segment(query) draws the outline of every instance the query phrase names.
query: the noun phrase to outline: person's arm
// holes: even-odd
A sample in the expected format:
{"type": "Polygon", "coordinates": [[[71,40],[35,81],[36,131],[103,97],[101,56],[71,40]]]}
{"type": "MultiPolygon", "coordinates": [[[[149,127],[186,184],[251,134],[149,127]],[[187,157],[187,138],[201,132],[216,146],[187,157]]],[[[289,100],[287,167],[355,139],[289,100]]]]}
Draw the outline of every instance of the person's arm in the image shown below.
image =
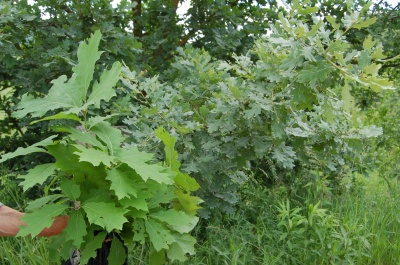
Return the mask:
{"type": "MultiPolygon", "coordinates": [[[[22,222],[20,219],[25,213],[20,212],[4,205],[0,206],[0,236],[16,236],[19,231],[19,227],[22,225],[26,226],[26,223],[22,222]]],[[[68,222],[68,216],[59,216],[61,217],[56,217],[51,227],[43,229],[39,235],[39,236],[43,236],[47,237],[57,235],[61,233],[63,229],[67,226],[68,222]]]]}

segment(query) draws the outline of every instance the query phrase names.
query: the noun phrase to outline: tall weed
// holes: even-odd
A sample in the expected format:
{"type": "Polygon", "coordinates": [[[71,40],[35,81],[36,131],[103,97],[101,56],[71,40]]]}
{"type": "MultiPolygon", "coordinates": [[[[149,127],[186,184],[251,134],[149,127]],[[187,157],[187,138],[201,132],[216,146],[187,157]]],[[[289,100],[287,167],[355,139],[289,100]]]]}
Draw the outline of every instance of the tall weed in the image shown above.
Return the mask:
{"type": "Polygon", "coordinates": [[[362,228],[371,234],[370,241],[371,246],[370,257],[359,256],[358,264],[400,264],[400,186],[397,179],[386,179],[379,178],[375,172],[369,179],[362,176],[356,176],[354,181],[349,186],[349,191],[336,198],[333,210],[337,213],[341,220],[355,231],[362,228]],[[387,184],[389,180],[390,186],[387,184]]]}

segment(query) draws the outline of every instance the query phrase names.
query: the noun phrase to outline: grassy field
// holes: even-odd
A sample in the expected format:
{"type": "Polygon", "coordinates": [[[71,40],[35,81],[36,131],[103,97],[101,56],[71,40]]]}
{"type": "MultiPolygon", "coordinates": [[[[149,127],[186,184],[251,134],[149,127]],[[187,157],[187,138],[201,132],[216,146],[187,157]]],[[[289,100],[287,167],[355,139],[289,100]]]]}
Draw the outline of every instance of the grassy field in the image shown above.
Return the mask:
{"type": "MultiPolygon", "coordinates": [[[[385,265],[400,264],[400,187],[397,180],[390,180],[390,189],[387,183],[376,176],[369,178],[358,176],[344,184],[343,192],[334,195],[328,188],[320,190],[322,186],[308,185],[302,198],[299,193],[289,196],[287,188],[261,189],[254,185],[247,185],[243,189],[241,202],[236,213],[229,215],[215,215],[210,219],[202,221],[195,231],[198,241],[197,254],[184,263],[176,262],[172,264],[253,264],[364,264],[385,265]]],[[[51,263],[49,251],[46,247],[47,239],[15,238],[0,238],[0,264],[61,264],[57,262],[51,263]]],[[[139,247],[129,253],[130,264],[148,264],[145,252],[139,247]]],[[[9,189],[3,189],[1,195],[11,200],[16,198],[16,187],[9,183],[9,189]]]]}

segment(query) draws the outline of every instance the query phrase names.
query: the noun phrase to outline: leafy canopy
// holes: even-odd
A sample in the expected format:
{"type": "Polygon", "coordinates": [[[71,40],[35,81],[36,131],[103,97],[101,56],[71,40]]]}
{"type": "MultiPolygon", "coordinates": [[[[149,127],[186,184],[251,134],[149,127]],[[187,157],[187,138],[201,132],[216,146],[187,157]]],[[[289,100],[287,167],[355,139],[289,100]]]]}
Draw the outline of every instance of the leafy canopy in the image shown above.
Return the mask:
{"type": "Polygon", "coordinates": [[[369,26],[376,19],[367,17],[368,5],[359,12],[351,9],[339,20],[333,16],[321,15],[318,6],[311,7],[300,1],[293,1],[292,8],[287,14],[279,13],[277,22],[271,25],[266,35],[256,41],[254,47],[248,54],[234,55],[231,61],[215,60],[208,52],[188,46],[178,49],[179,54],[161,78],[153,77],[145,78],[135,72],[125,71],[123,82],[133,100],[142,104],[128,107],[132,112],[124,122],[130,129],[130,141],[145,148],[156,146],[158,139],[149,137],[153,134],[153,129],[162,125],[176,137],[183,171],[191,174],[199,182],[201,187],[198,193],[205,201],[206,206],[201,211],[202,216],[208,216],[214,211],[232,212],[238,199],[237,191],[250,177],[255,176],[260,185],[269,185],[278,182],[306,181],[319,171],[336,180],[348,170],[357,170],[348,165],[357,165],[365,138],[381,136],[383,130],[375,126],[363,126],[352,93],[352,87],[379,92],[394,89],[393,83],[379,74],[383,56],[382,45],[371,37],[366,37],[361,48],[346,41],[349,34],[369,26]]]}

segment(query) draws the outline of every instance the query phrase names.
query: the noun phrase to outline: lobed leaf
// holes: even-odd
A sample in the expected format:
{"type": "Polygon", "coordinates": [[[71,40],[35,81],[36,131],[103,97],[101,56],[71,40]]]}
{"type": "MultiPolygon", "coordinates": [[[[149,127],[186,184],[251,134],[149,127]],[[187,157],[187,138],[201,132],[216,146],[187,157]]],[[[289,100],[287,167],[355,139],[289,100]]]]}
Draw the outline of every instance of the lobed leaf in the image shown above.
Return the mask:
{"type": "Polygon", "coordinates": [[[82,210],[73,210],[69,215],[68,223],[67,227],[63,230],[63,234],[65,235],[65,240],[67,241],[71,240],[76,248],[79,248],[84,241],[84,238],[87,234],[87,226],[82,210]]]}
{"type": "Polygon", "coordinates": [[[163,210],[153,213],[152,212],[149,216],[167,224],[176,231],[182,234],[184,233],[188,233],[194,228],[198,221],[198,217],[194,217],[185,213],[181,211],[177,211],[172,209],[166,210],[168,211],[163,210]]]}
{"type": "Polygon", "coordinates": [[[79,160],[80,162],[85,161],[90,163],[94,166],[99,166],[101,163],[108,167],[111,167],[111,164],[114,163],[115,157],[114,157],[103,151],[92,148],[85,148],[84,146],[80,145],[72,145],[77,148],[78,151],[77,151],[73,153],[79,156],[79,160]]]}
{"type": "Polygon", "coordinates": [[[50,202],[54,201],[60,197],[60,195],[56,194],[52,195],[51,195],[36,199],[36,200],[28,202],[28,206],[26,207],[26,211],[31,212],[32,212],[42,207],[50,202]]]}
{"type": "Polygon", "coordinates": [[[97,137],[103,142],[107,145],[109,153],[112,156],[116,155],[117,150],[119,150],[122,143],[125,139],[122,135],[120,130],[117,129],[112,127],[111,124],[105,121],[102,121],[97,123],[93,126],[91,126],[90,131],[96,134],[97,137]]]}
{"type": "Polygon", "coordinates": [[[91,80],[92,82],[96,62],[101,56],[102,52],[98,51],[98,47],[101,39],[101,34],[98,29],[94,34],[92,34],[88,41],[83,41],[79,46],[77,54],[78,58],[78,64],[72,69],[74,73],[76,81],[76,88],[75,86],[76,95],[74,95],[82,101],[86,100],[87,91],[89,87],[91,80]]]}
{"type": "Polygon", "coordinates": [[[137,197],[137,190],[135,187],[137,183],[136,182],[132,177],[132,175],[136,175],[136,174],[133,170],[131,171],[123,171],[117,168],[113,168],[113,169],[107,171],[107,175],[106,179],[112,182],[110,187],[113,191],[114,189],[115,194],[120,200],[124,198],[129,198],[132,196],[137,197]]]}
{"type": "Polygon", "coordinates": [[[46,205],[41,208],[34,211],[35,212],[25,214],[20,220],[24,222],[28,225],[26,226],[20,226],[20,230],[16,236],[25,236],[30,235],[35,238],[44,228],[50,228],[54,221],[54,217],[61,215],[69,206],[62,204],[52,204],[50,205],[46,205]]]}
{"type": "Polygon", "coordinates": [[[204,201],[198,197],[192,196],[188,194],[181,192],[183,191],[176,190],[175,193],[177,197],[177,199],[174,203],[174,209],[180,211],[180,210],[184,210],[187,214],[192,215],[196,215],[197,211],[202,207],[197,206],[204,201]]]}
{"type": "Polygon", "coordinates": [[[100,141],[96,139],[95,135],[89,131],[88,131],[81,127],[74,128],[69,126],[55,126],[57,127],[52,127],[53,130],[59,132],[65,132],[69,133],[69,136],[72,140],[81,144],[85,144],[90,146],[99,148],[100,149],[105,151],[106,147],[100,141]]]}
{"type": "Polygon", "coordinates": [[[156,251],[159,251],[163,249],[168,249],[170,244],[174,242],[175,242],[175,238],[172,236],[171,232],[159,223],[153,220],[149,219],[145,220],[145,224],[146,232],[149,236],[150,241],[156,251]]]}
{"type": "Polygon", "coordinates": [[[106,70],[105,69],[100,78],[100,82],[95,82],[91,93],[85,105],[86,106],[93,104],[96,108],[100,108],[100,104],[101,100],[108,102],[112,97],[116,96],[115,90],[113,88],[116,84],[119,79],[119,74],[120,76],[122,66],[120,62],[115,62],[112,67],[109,71],[106,70]]]}
{"type": "Polygon", "coordinates": [[[13,115],[14,117],[19,118],[25,117],[27,114],[31,114],[32,117],[40,117],[46,114],[48,111],[62,108],[65,109],[74,109],[81,107],[84,100],[80,97],[78,87],[75,81],[75,77],[74,75],[67,81],[67,76],[62,76],[52,81],[53,85],[50,89],[48,94],[43,98],[35,98],[29,95],[24,94],[20,102],[17,106],[17,111],[13,115]]]}
{"type": "Polygon", "coordinates": [[[82,205],[82,207],[85,211],[89,222],[93,224],[97,224],[109,232],[115,229],[121,230],[124,223],[129,222],[124,215],[129,211],[122,208],[116,207],[113,203],[97,202],[87,202],[82,205]]]}
{"type": "Polygon", "coordinates": [[[178,160],[178,154],[175,148],[176,139],[175,138],[170,136],[168,132],[164,129],[165,128],[160,127],[155,130],[155,132],[156,136],[162,141],[165,146],[164,149],[165,154],[166,158],[166,164],[173,170],[179,170],[180,165],[181,165],[179,161],[178,160]]]}
{"type": "Polygon", "coordinates": [[[81,194],[81,191],[80,186],[73,181],[68,179],[63,179],[61,182],[60,186],[61,190],[67,197],[75,202],[76,201],[77,201],[81,194]]]}
{"type": "Polygon", "coordinates": [[[137,148],[133,147],[129,149],[122,149],[117,153],[116,157],[122,162],[127,164],[131,168],[135,170],[138,175],[145,181],[151,179],[159,183],[172,184],[173,182],[169,173],[162,172],[166,169],[164,167],[154,164],[146,164],[153,156],[144,152],[140,152],[137,148]]]}
{"type": "Polygon", "coordinates": [[[195,250],[194,246],[196,242],[195,238],[188,234],[183,234],[173,233],[173,237],[175,238],[175,242],[171,244],[169,249],[167,251],[168,258],[172,260],[172,261],[177,260],[182,262],[186,260],[186,256],[187,254],[191,255],[195,255],[195,250]]]}
{"type": "Polygon", "coordinates": [[[87,264],[90,259],[96,257],[97,252],[95,251],[100,248],[101,248],[107,234],[104,230],[98,234],[86,242],[87,242],[82,250],[80,254],[80,264],[87,264]]]}
{"type": "Polygon", "coordinates": [[[43,118],[42,119],[31,122],[30,124],[34,124],[42,121],[51,120],[58,120],[62,119],[73,120],[80,122],[81,122],[81,120],[76,114],[70,113],[65,113],[61,112],[54,115],[43,118]]]}
{"type": "Polygon", "coordinates": [[[50,164],[45,164],[39,165],[34,168],[29,170],[28,174],[19,176],[18,178],[21,179],[25,179],[19,185],[23,187],[24,192],[30,188],[37,184],[43,184],[48,178],[48,177],[52,175],[57,168],[55,167],[54,163],[48,163],[50,164]]]}
{"type": "Polygon", "coordinates": [[[46,150],[42,148],[39,148],[39,146],[45,146],[49,145],[53,143],[52,139],[53,139],[58,136],[57,135],[53,135],[41,141],[30,146],[25,148],[21,147],[17,148],[16,151],[2,155],[2,158],[0,159],[0,163],[2,163],[12,158],[19,156],[23,156],[31,153],[38,152],[46,152],[46,150]]]}

